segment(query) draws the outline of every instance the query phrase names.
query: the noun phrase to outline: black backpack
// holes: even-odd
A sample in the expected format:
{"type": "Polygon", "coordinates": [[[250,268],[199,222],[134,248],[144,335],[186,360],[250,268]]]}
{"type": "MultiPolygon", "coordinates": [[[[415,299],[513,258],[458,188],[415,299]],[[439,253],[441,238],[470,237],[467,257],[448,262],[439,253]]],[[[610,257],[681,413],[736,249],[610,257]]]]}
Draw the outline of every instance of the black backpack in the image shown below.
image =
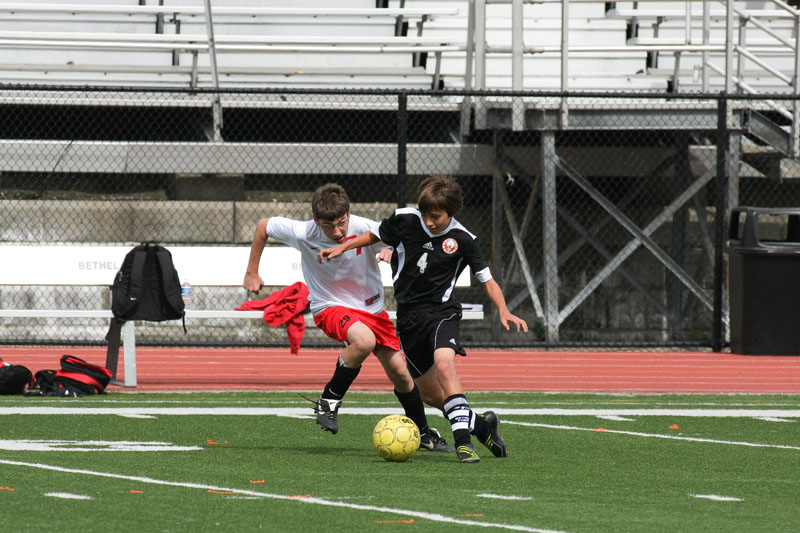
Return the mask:
{"type": "Polygon", "coordinates": [[[129,320],[164,321],[184,318],[184,304],[181,294],[181,283],[173,264],[171,254],[167,249],[152,242],[147,242],[137,246],[127,253],[120,269],[116,275],[111,289],[112,301],[111,309],[115,318],[122,321],[129,320]]]}
{"type": "Polygon", "coordinates": [[[112,372],[112,379],[116,378],[122,323],[129,320],[161,321],[181,319],[186,334],[184,304],[181,294],[181,283],[169,251],[153,242],[146,242],[135,247],[126,254],[122,266],[115,276],[111,291],[112,302],[111,309],[113,315],[106,338],[108,344],[106,362],[106,367],[112,372]]]}
{"type": "Polygon", "coordinates": [[[5,363],[0,358],[0,395],[20,395],[24,393],[27,387],[31,385],[33,378],[31,371],[26,367],[22,365],[13,365],[5,363]]]}

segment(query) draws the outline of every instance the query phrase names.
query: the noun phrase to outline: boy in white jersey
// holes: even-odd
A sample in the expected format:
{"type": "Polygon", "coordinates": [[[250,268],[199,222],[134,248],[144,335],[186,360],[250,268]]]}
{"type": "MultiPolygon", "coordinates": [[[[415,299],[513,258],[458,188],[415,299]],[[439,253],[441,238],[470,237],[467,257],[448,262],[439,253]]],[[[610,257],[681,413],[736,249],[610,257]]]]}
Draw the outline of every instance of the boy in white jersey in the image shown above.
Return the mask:
{"type": "MultiPolygon", "coordinates": [[[[421,393],[411,376],[399,351],[400,345],[392,322],[383,308],[384,297],[383,284],[376,255],[386,246],[377,244],[342,256],[331,265],[321,265],[317,260],[317,253],[321,250],[344,242],[376,226],[376,222],[350,213],[350,204],[346,193],[340,185],[330,183],[317,188],[312,197],[313,220],[300,221],[281,217],[262,218],[259,222],[254,235],[243,285],[248,291],[257,292],[265,285],[257,270],[267,238],[271,237],[300,251],[304,277],[309,290],[310,308],[316,324],[331,338],[347,344],[338,359],[334,373],[317,402],[315,410],[317,423],[335,435],[338,431],[338,411],[343,397],[358,374],[364,360],[372,353],[377,357],[394,386],[394,391],[408,416],[419,426],[423,449],[454,452],[436,430],[428,426],[421,393]]],[[[440,409],[444,408],[444,391],[438,387],[430,387],[423,391],[425,401],[440,409]]]]}

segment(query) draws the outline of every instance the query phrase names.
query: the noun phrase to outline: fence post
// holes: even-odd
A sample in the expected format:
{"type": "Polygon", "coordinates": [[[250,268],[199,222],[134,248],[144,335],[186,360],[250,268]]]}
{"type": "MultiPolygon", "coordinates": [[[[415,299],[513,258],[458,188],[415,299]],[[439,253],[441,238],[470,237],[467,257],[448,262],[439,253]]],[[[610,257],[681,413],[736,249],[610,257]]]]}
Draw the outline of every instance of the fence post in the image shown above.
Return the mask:
{"type": "Polygon", "coordinates": [[[397,152],[397,203],[398,207],[405,207],[405,189],[407,173],[407,154],[408,124],[407,93],[401,91],[398,95],[397,141],[398,145],[397,152]]]}
{"type": "Polygon", "coordinates": [[[545,328],[545,339],[548,344],[558,343],[559,339],[559,333],[558,268],[557,225],[558,210],[557,205],[557,175],[556,162],[557,158],[555,132],[551,130],[542,131],[540,148],[541,160],[542,194],[542,207],[543,219],[542,223],[543,257],[543,276],[544,295],[543,324],[545,328]]]}
{"type": "Polygon", "coordinates": [[[729,136],[727,116],[727,95],[723,92],[718,99],[717,134],[717,145],[715,201],[715,251],[714,256],[712,334],[712,351],[721,352],[724,341],[723,319],[724,247],[726,225],[729,176],[728,154],[729,148],[729,136]]]}

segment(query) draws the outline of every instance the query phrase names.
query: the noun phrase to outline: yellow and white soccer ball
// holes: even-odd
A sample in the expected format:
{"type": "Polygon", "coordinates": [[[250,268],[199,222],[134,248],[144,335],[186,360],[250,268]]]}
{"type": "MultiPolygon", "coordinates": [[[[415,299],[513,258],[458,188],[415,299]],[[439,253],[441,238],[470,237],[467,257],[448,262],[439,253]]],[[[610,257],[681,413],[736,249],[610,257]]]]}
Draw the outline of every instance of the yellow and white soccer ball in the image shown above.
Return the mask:
{"type": "Polygon", "coordinates": [[[420,447],[420,432],[414,421],[404,415],[390,415],[381,419],[376,425],[373,431],[373,443],[379,455],[387,461],[400,462],[411,459],[420,447]]]}

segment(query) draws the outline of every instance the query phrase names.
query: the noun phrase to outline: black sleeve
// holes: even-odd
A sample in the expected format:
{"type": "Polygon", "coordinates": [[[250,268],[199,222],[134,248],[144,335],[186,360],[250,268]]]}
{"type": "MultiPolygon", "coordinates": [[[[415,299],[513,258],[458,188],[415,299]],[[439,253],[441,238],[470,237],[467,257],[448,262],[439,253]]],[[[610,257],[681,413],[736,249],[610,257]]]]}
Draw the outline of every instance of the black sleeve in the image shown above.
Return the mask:
{"type": "Polygon", "coordinates": [[[388,219],[384,219],[380,224],[379,229],[379,236],[381,241],[386,244],[395,248],[400,244],[402,235],[401,236],[400,219],[396,214],[391,215],[388,219]]]}

